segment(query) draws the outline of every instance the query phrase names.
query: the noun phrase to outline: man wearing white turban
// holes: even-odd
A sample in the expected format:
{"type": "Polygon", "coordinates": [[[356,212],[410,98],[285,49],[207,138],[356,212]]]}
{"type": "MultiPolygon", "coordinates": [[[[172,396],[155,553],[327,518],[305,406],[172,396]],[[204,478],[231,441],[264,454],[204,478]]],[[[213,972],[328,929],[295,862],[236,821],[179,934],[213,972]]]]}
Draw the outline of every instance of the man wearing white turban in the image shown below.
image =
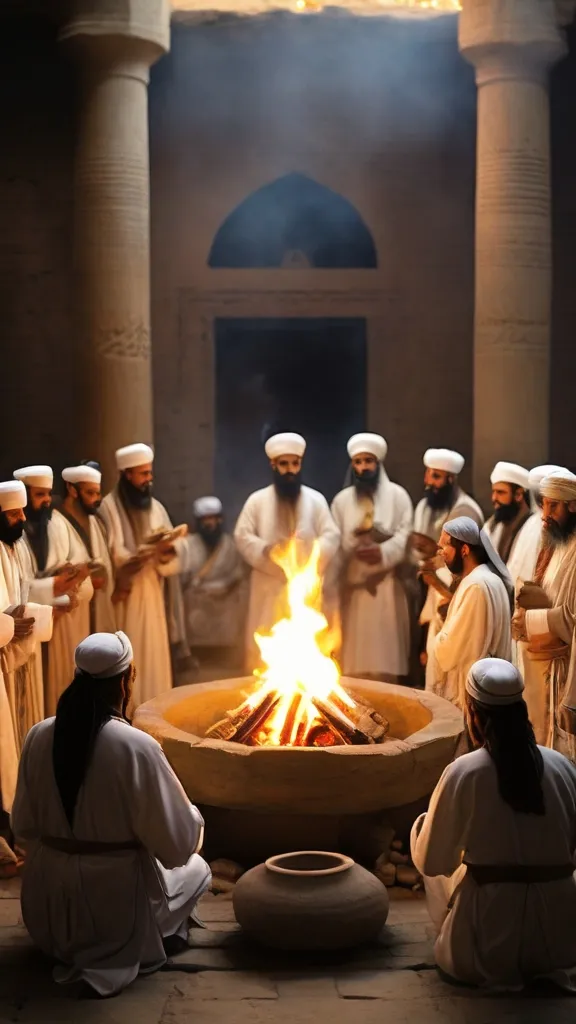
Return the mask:
{"type": "Polygon", "coordinates": [[[457,584],[456,591],[449,604],[444,625],[436,637],[434,647],[434,676],[432,686],[434,692],[462,708],[464,704],[465,684],[471,665],[479,659],[491,656],[507,660],[511,659],[511,618],[513,603],[513,586],[505,565],[495,551],[485,531],[468,517],[461,517],[445,524],[439,542],[439,552],[457,584]]]}
{"type": "Polygon", "coordinates": [[[130,642],[124,633],[98,633],[85,638],[76,651],[77,676],[60,698],[56,716],[35,726],[28,735],[22,755],[11,824],[16,837],[29,843],[22,888],[22,914],[30,935],[43,952],[59,963],[54,972],[55,981],[67,983],[82,979],[101,995],[111,996],[130,984],[139,973],[157,970],[166,960],[163,940],[173,935],[186,940],[189,918],[200,895],[210,884],[210,869],[197,852],[202,846],[204,821],[198,810],[192,805],[154,738],[131,727],[125,715],[131,698],[135,672],[130,642]]]}
{"type": "Polygon", "coordinates": [[[181,578],[184,602],[187,640],[193,655],[200,661],[212,658],[215,663],[229,665],[240,658],[240,649],[243,639],[247,592],[246,585],[246,567],[231,536],[224,529],[223,508],[219,498],[205,495],[194,502],[194,529],[186,538],[186,553],[182,560],[182,573],[181,578]]]}
{"type": "Polygon", "coordinates": [[[465,464],[464,457],[455,451],[444,449],[428,449],[424,455],[424,496],[416,507],[412,543],[414,553],[420,564],[423,582],[427,584],[426,597],[420,615],[420,623],[426,630],[425,642],[426,682],[427,688],[432,688],[434,664],[433,659],[434,640],[443,623],[438,611],[442,599],[442,590],[451,585],[451,575],[437,553],[437,546],[444,524],[451,519],[467,516],[475,521],[480,528],[485,519],[479,505],[459,486],[458,477],[465,464]]]}
{"type": "Polygon", "coordinates": [[[90,619],[88,632],[113,632],[116,627],[115,609],[112,600],[115,583],[114,568],[103,521],[98,514],[101,504],[101,472],[96,463],[83,463],[77,466],[68,467],[63,470],[62,477],[66,487],[66,495],[60,510],[74,534],[75,540],[82,548],[84,558],[90,566],[94,595],[89,607],[90,619]]]}
{"type": "Polygon", "coordinates": [[[348,444],[348,452],[352,466],[353,484],[339,493],[334,499],[332,513],[342,535],[342,552],[344,560],[344,593],[342,619],[343,644],[342,663],[344,674],[393,681],[408,675],[410,648],[410,618],[408,598],[400,573],[408,558],[407,547],[412,526],[413,508],[407,492],[400,486],[390,481],[383,465],[387,452],[387,444],[383,437],[369,432],[353,435],[348,444]]]}
{"type": "Polygon", "coordinates": [[[493,514],[486,524],[486,531],[498,553],[507,566],[515,588],[527,580],[532,580],[541,543],[542,526],[540,516],[535,514],[531,508],[530,477],[528,470],[516,464],[505,462],[498,462],[491,475],[493,514]]]}
{"type": "Polygon", "coordinates": [[[576,476],[564,469],[541,480],[540,489],[543,501],[542,516],[546,540],[534,579],[525,583],[517,597],[518,612],[515,617],[515,626],[519,636],[527,640],[525,670],[532,693],[540,697],[541,705],[538,726],[543,742],[576,760],[576,647],[574,634],[576,623],[576,476]]]}
{"type": "Polygon", "coordinates": [[[147,701],[172,687],[172,670],[170,644],[185,646],[184,614],[180,582],[176,577],[180,567],[178,555],[183,554],[183,538],[174,543],[162,541],[148,545],[152,535],[173,529],[166,508],[152,496],[154,451],[147,444],[136,443],[116,450],[116,463],[119,473],[118,485],[101,501],[100,514],[105,524],[116,573],[116,587],[114,596],[117,623],[130,636],[139,670],[134,697],[136,704],[147,701]]]}
{"type": "Polygon", "coordinates": [[[473,664],[466,682],[465,710],[469,733],[477,749],[456,759],[445,770],[431,798],[429,809],[413,825],[411,844],[413,862],[424,877],[428,909],[438,934],[435,946],[436,963],[445,974],[463,983],[493,990],[516,991],[543,977],[571,992],[576,992],[576,883],[574,875],[576,804],[576,768],[559,753],[537,746],[523,698],[523,682],[517,669],[506,661],[490,658],[473,664]]]}
{"type": "Polygon", "coordinates": [[[265,451],[272,470],[273,482],[270,486],[255,492],[247,499],[236,524],[234,536],[238,551],[251,569],[248,615],[246,630],[246,667],[251,671],[260,663],[260,654],[254,638],[255,632],[267,633],[283,612],[282,604],[286,593],[286,577],[284,571],[273,558],[274,550],[294,537],[307,549],[316,540],[320,546],[319,568],[322,574],[339,548],[339,532],[333,520],[326,500],[322,494],[302,484],[302,464],[306,446],[304,438],[294,432],[273,435],[265,444],[265,451]]]}

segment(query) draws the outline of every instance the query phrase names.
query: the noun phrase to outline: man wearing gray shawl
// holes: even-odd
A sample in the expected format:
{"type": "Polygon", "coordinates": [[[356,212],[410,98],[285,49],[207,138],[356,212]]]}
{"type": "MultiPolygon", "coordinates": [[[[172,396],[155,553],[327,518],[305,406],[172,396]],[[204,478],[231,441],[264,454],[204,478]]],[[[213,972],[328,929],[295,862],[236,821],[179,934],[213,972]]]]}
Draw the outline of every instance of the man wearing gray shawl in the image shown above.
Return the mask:
{"type": "Polygon", "coordinates": [[[459,707],[463,707],[466,679],[472,664],[479,659],[490,656],[511,660],[511,616],[513,605],[513,584],[506,567],[494,549],[488,536],[471,518],[462,516],[445,523],[439,542],[439,552],[457,584],[456,591],[449,605],[443,629],[437,635],[434,646],[433,690],[459,707]]]}

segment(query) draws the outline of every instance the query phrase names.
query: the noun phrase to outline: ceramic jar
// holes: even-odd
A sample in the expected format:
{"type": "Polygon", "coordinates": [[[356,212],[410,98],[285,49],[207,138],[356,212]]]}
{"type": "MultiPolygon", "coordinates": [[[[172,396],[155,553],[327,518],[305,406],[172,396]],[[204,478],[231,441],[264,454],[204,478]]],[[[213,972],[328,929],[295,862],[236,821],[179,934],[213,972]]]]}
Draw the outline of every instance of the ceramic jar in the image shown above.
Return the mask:
{"type": "Polygon", "coordinates": [[[385,923],[389,908],[387,889],[375,876],[348,857],[337,853],[318,851],[303,851],[275,856],[245,873],[236,884],[233,894],[233,903],[236,919],[247,933],[268,946],[286,950],[345,949],[375,939],[385,923]]]}

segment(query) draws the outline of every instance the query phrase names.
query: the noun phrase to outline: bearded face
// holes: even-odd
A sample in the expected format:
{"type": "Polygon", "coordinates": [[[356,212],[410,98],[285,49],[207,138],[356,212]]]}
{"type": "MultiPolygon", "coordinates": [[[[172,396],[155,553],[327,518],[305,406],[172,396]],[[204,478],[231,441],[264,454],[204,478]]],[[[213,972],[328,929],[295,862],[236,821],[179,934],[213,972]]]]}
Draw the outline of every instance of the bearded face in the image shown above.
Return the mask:
{"type": "Polygon", "coordinates": [[[84,513],[89,516],[96,514],[101,504],[101,490],[99,484],[87,482],[83,482],[75,485],[72,489],[72,493],[84,513]]]}
{"type": "Polygon", "coordinates": [[[546,536],[553,545],[564,545],[572,538],[576,531],[576,509],[571,507],[576,503],[543,498],[543,524],[546,536]]]}
{"type": "Polygon", "coordinates": [[[10,512],[0,512],[0,541],[11,547],[22,537],[24,530],[25,518],[22,509],[10,512]]]}
{"type": "Polygon", "coordinates": [[[205,516],[196,520],[196,530],[206,546],[210,551],[215,550],[221,539],[223,532],[223,521],[221,516],[205,516]]]}
{"type": "Polygon", "coordinates": [[[128,506],[135,510],[147,510],[151,507],[152,499],[152,490],[153,486],[151,477],[142,480],[135,476],[136,471],[130,470],[121,474],[119,482],[119,489],[122,497],[128,506]]]}
{"type": "Polygon", "coordinates": [[[273,460],[271,464],[273,476],[273,481],[277,496],[282,500],[294,502],[298,499],[302,485],[302,458],[294,455],[283,455],[273,460]]]}
{"type": "Polygon", "coordinates": [[[353,482],[356,492],[359,496],[373,496],[378,487],[380,472],[380,467],[376,457],[368,453],[362,453],[355,456],[352,460],[352,476],[353,482]]]}
{"type": "Polygon", "coordinates": [[[509,483],[495,483],[492,488],[492,501],[494,509],[494,518],[495,522],[504,524],[512,522],[518,515],[525,502],[526,492],[521,488],[509,483]]]}

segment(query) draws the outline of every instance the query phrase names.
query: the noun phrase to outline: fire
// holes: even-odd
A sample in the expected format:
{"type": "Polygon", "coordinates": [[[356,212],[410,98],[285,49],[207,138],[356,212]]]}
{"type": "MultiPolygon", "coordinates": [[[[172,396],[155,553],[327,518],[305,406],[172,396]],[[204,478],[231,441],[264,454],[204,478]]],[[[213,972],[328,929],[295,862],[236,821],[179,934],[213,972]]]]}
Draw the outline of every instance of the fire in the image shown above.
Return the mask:
{"type": "Polygon", "coordinates": [[[340,669],[331,654],[334,643],[334,636],[321,609],[322,597],[322,581],[318,570],[320,554],[319,544],[315,542],[310,555],[302,566],[298,542],[293,538],[285,548],[273,552],[272,558],[286,573],[288,614],[274,625],[268,635],[254,634],[265,666],[263,671],[255,673],[261,681],[261,686],[248,700],[254,707],[265,693],[280,694],[280,701],[267,723],[268,730],[267,743],[271,745],[295,744],[298,735],[306,734],[318,718],[318,711],[313,699],[325,701],[335,697],[346,707],[353,708],[355,703],[340,684],[340,669]]]}

